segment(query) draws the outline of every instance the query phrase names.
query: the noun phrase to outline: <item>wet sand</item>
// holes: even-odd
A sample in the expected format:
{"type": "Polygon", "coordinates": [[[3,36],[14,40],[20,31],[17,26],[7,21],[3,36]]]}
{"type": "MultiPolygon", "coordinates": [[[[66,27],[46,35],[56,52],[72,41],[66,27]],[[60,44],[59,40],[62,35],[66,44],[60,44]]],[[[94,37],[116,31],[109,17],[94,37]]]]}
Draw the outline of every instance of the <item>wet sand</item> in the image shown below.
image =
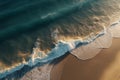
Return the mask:
{"type": "Polygon", "coordinates": [[[51,80],[120,80],[120,39],[113,39],[113,43],[111,47],[107,49],[103,49],[98,55],[93,58],[88,60],[83,60],[85,61],[81,60],[77,59],[77,58],[70,54],[65,58],[59,62],[59,63],[55,65],[52,72],[51,73],[51,80]]]}

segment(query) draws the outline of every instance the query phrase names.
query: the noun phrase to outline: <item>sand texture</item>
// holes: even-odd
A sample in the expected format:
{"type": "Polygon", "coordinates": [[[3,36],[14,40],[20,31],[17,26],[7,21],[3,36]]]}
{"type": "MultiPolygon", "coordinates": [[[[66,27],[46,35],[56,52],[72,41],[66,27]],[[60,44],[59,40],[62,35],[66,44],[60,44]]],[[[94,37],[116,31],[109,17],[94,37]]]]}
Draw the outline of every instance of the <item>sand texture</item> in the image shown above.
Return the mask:
{"type": "Polygon", "coordinates": [[[82,60],[78,59],[72,55],[67,56],[65,59],[60,62],[60,64],[57,64],[55,69],[54,72],[58,72],[59,70],[59,69],[63,71],[58,73],[60,74],[57,74],[56,76],[54,73],[51,73],[55,75],[53,75],[51,77],[53,78],[50,80],[56,80],[56,77],[58,77],[58,79],[57,80],[119,80],[120,78],[120,39],[115,39],[114,38],[113,43],[111,47],[107,49],[103,49],[100,53],[93,58],[88,60],[82,60]],[[62,66],[64,67],[59,67],[62,66]]]}

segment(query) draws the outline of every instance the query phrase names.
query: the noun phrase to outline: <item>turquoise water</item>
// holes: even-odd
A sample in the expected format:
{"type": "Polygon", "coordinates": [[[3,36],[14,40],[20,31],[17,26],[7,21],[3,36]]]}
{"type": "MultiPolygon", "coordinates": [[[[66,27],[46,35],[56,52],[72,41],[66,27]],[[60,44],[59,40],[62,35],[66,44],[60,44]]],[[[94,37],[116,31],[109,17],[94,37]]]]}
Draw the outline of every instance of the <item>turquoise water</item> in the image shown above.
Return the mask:
{"type": "Polygon", "coordinates": [[[27,0],[23,1],[13,0],[2,0],[4,1],[0,1],[1,2],[0,7],[0,40],[5,40],[14,36],[16,36],[23,33],[32,31],[39,28],[40,29],[45,27],[44,25],[48,24],[60,17],[65,15],[68,14],[72,13],[82,6],[83,3],[87,1],[88,0],[83,1],[79,1],[69,0],[65,1],[63,0],[59,1],[53,0],[27,0]]]}
{"type": "MultiPolygon", "coordinates": [[[[29,56],[25,57],[26,61],[29,61],[28,64],[23,64],[15,68],[0,74],[1,78],[21,68],[25,65],[33,66],[39,62],[45,62],[50,61],[63,55],[68,51],[72,50],[73,48],[70,47],[69,43],[62,43],[57,46],[57,49],[53,49],[48,56],[43,59],[37,59],[36,58],[34,62],[31,61],[31,57],[30,56],[32,53],[33,49],[35,45],[33,44],[35,43],[37,38],[40,37],[42,45],[43,44],[45,44],[46,45],[41,47],[43,48],[45,47],[49,48],[49,44],[53,43],[49,41],[52,41],[50,36],[52,32],[51,27],[53,28],[55,22],[55,28],[59,27],[57,28],[64,29],[60,31],[62,35],[68,35],[72,33],[73,33],[75,37],[76,35],[79,36],[79,34],[84,35],[84,34],[89,35],[89,33],[93,32],[93,33],[98,30],[103,31],[103,25],[101,27],[101,24],[107,24],[110,22],[109,16],[111,17],[116,11],[118,14],[118,6],[113,7],[111,6],[113,2],[115,2],[114,0],[105,0],[107,1],[101,0],[102,1],[96,0],[58,0],[60,1],[54,0],[0,0],[0,62],[1,62],[7,66],[11,66],[18,62],[22,62],[23,57],[22,57],[18,55],[18,51],[20,51],[25,54],[23,55],[27,55],[29,56]],[[66,28],[70,28],[70,30],[68,29],[66,28]],[[75,32],[73,31],[76,30],[75,32]],[[31,54],[26,54],[29,53],[31,54]]],[[[94,36],[94,38],[90,38],[89,40],[91,41],[98,37],[94,36]]],[[[116,2],[120,2],[119,0],[115,0],[117,1],[116,2]]],[[[82,43],[83,44],[80,40],[78,43],[82,43]]],[[[76,44],[74,47],[74,48],[78,45],[76,44]]],[[[98,34],[97,36],[101,35],[102,34],[98,34]]],[[[55,48],[55,44],[54,47],[52,48],[55,48]]]]}
{"type": "MultiPolygon", "coordinates": [[[[58,1],[54,0],[0,0],[0,62],[8,66],[11,66],[18,62],[22,62],[22,57],[18,56],[18,51],[22,51],[25,55],[28,52],[32,54],[32,52],[37,36],[38,35],[34,34],[37,30],[41,30],[43,33],[41,34],[45,34],[43,30],[47,29],[48,25],[58,20],[59,19],[64,18],[64,16],[68,15],[75,12],[80,8],[81,8],[83,4],[87,2],[88,0],[82,1],[66,0],[62,0],[58,1]]],[[[40,61],[42,62],[47,62],[48,60],[52,60],[64,54],[69,50],[69,48],[67,44],[60,49],[63,49],[63,52],[56,54],[53,53],[51,54],[46,58],[42,60],[40,61]]],[[[2,77],[6,75],[10,72],[10,73],[15,71],[23,67],[24,65],[25,64],[21,65],[12,70],[1,73],[0,76],[2,77]]],[[[28,63],[29,65],[33,65],[39,62],[40,62],[39,58],[38,60],[36,59],[37,60],[33,63],[28,63]]],[[[29,55],[26,59],[27,60],[29,59],[29,55]]],[[[91,0],[89,0],[89,1],[93,1],[91,0]]],[[[47,40],[46,43],[48,42],[47,40]]],[[[2,67],[1,65],[0,68],[2,67]]]]}

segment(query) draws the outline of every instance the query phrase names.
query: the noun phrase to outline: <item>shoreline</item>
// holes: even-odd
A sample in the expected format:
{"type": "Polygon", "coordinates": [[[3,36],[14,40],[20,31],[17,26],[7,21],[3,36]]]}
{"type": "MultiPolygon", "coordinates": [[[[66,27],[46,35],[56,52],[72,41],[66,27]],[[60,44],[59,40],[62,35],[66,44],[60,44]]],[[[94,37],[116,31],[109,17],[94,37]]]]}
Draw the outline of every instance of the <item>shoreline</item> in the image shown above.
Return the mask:
{"type": "MultiPolygon", "coordinates": [[[[73,53],[68,56],[68,57],[66,57],[66,59],[64,59],[56,65],[54,66],[55,67],[51,73],[51,76],[53,76],[51,77],[51,80],[56,80],[57,79],[57,80],[60,80],[61,77],[60,75],[64,75],[61,73],[62,71],[65,71],[63,69],[66,64],[66,62],[67,64],[70,64],[71,61],[73,60],[73,62],[76,60],[76,62],[79,62],[80,61],[80,62],[83,61],[84,62],[84,61],[88,61],[94,59],[96,56],[101,55],[100,53],[103,52],[104,50],[109,50],[114,44],[118,45],[119,42],[120,42],[120,34],[119,34],[119,30],[120,30],[120,24],[116,22],[116,23],[114,23],[114,26],[111,26],[110,29],[107,31],[111,33],[110,36],[108,35],[109,37],[107,37],[108,39],[107,39],[108,41],[106,43],[103,41],[104,44],[100,45],[97,44],[97,48],[93,47],[93,49],[89,49],[89,50],[96,50],[96,49],[99,48],[100,50],[97,51],[93,51],[93,54],[89,54],[90,52],[87,51],[86,55],[85,54],[80,54],[80,50],[78,49],[78,50],[75,50],[76,52],[72,52],[73,53]],[[116,43],[113,41],[118,40],[118,43],[116,43]],[[72,58],[69,59],[69,56],[72,56],[72,58]],[[116,27],[117,25],[118,24],[118,27],[116,27]],[[72,59],[72,60],[70,61],[70,59],[72,59]],[[73,58],[75,59],[73,60],[73,58]],[[76,54],[79,53],[79,54],[76,54]],[[68,62],[67,62],[68,59],[68,62]],[[109,43],[109,42],[111,42],[109,43]],[[74,54],[74,53],[76,53],[74,54]],[[57,75],[56,74],[57,73],[57,75]],[[88,54],[89,54],[89,55],[88,54]],[[61,71],[61,72],[60,71],[61,71]]],[[[91,43],[87,45],[87,47],[82,47],[82,48],[81,47],[78,47],[83,50],[83,48],[85,48],[85,49],[90,48],[91,46],[95,46],[95,45],[93,45],[93,43],[96,43],[96,40],[92,42],[92,44],[91,43]]],[[[104,40],[103,38],[106,38],[106,36],[103,35],[102,39],[104,40]]],[[[120,49],[119,47],[115,47],[120,49]]],[[[70,79],[66,79],[66,80],[70,80],[70,79]]],[[[74,65],[74,63],[71,66],[74,65]]],[[[70,76],[66,74],[67,76],[70,76]]],[[[67,68],[69,68],[68,66],[67,68]]],[[[76,63],[79,64],[79,63],[76,63]]],[[[71,76],[73,76],[71,75],[71,76]]],[[[100,39],[99,39],[100,40],[100,39]]],[[[83,52],[84,53],[84,52],[83,52]]],[[[73,68],[72,68],[73,69],[73,68]]],[[[70,70],[69,71],[70,71],[70,70]]],[[[69,73],[68,73],[69,74],[69,73]]],[[[64,76],[65,77],[65,76],[64,76]]],[[[75,78],[75,77],[74,78],[75,78]]],[[[88,80],[89,80],[89,79],[88,80]]]]}
{"type": "MultiPolygon", "coordinates": [[[[39,56],[41,53],[41,52],[36,53],[36,54],[33,54],[31,58],[27,63],[23,63],[23,64],[16,66],[18,67],[13,67],[12,69],[6,70],[0,73],[0,78],[2,78],[9,74],[10,74],[16,71],[21,69],[21,68],[25,66],[23,65],[33,66],[40,62],[41,63],[45,63],[49,61],[51,61],[63,55],[67,52],[72,50],[76,48],[76,46],[80,43],[82,43],[82,46],[84,44],[88,44],[92,42],[94,42],[94,40],[98,38],[103,36],[104,34],[105,36],[104,32],[106,32],[106,29],[104,30],[97,35],[95,36],[88,36],[88,38],[83,41],[81,40],[77,40],[69,42],[62,42],[62,41],[57,44],[55,48],[50,51],[49,55],[48,55],[44,58],[42,60],[40,56],[39,56]],[[38,54],[36,55],[38,55],[37,57],[33,58],[34,55],[38,54]]],[[[117,24],[113,26],[111,26],[109,27],[114,29],[114,27],[116,27],[117,26],[117,28],[119,28],[120,26],[118,26],[116,25],[119,25],[120,25],[120,23],[117,24]]]]}
{"type": "Polygon", "coordinates": [[[111,47],[107,49],[102,49],[99,54],[94,57],[94,58],[86,60],[81,60],[70,54],[71,55],[69,55],[64,59],[56,65],[55,66],[54,70],[51,73],[51,80],[74,80],[72,79],[79,80],[111,80],[115,79],[115,80],[119,79],[120,71],[119,65],[120,59],[119,60],[120,54],[120,39],[113,39],[113,43],[111,47]],[[63,72],[58,72],[58,71],[62,71],[63,72]],[[55,74],[56,73],[58,74],[55,74]]]}

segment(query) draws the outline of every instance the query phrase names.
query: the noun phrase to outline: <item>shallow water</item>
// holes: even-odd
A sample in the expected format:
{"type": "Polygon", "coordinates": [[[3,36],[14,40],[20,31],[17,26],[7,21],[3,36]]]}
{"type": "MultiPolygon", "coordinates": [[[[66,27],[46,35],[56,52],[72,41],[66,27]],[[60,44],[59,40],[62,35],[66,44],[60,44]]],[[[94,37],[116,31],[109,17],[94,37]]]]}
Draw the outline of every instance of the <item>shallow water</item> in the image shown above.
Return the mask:
{"type": "MultiPolygon", "coordinates": [[[[119,16],[120,14],[119,9],[120,9],[119,5],[120,1],[119,0],[113,1],[115,0],[100,0],[102,1],[94,0],[70,0],[64,1],[64,0],[57,2],[59,1],[53,0],[36,0],[32,1],[28,0],[24,1],[8,0],[0,0],[0,52],[0,68],[3,70],[7,68],[11,68],[11,66],[17,65],[19,68],[17,69],[19,69],[25,65],[31,64],[31,66],[37,64],[37,62],[45,62],[49,60],[52,60],[64,54],[68,51],[76,47],[75,46],[74,43],[70,43],[68,43],[75,40],[79,40],[75,43],[76,44],[86,41],[92,41],[92,38],[95,38],[96,34],[97,36],[102,32],[100,31],[104,31],[106,27],[110,26],[113,22],[120,20],[119,16]],[[35,55],[33,54],[34,52],[33,48],[36,48],[36,42],[38,42],[39,43],[37,47],[39,49],[37,54],[35,55]],[[18,62],[23,64],[22,66],[18,66],[18,62]],[[25,62],[28,61],[28,63],[25,62]],[[48,53],[53,53],[51,54],[48,53]],[[43,57],[40,56],[42,55],[43,57]]],[[[12,72],[16,70],[16,69],[12,71],[12,72]]],[[[9,69],[8,72],[9,74],[9,69]]]]}

